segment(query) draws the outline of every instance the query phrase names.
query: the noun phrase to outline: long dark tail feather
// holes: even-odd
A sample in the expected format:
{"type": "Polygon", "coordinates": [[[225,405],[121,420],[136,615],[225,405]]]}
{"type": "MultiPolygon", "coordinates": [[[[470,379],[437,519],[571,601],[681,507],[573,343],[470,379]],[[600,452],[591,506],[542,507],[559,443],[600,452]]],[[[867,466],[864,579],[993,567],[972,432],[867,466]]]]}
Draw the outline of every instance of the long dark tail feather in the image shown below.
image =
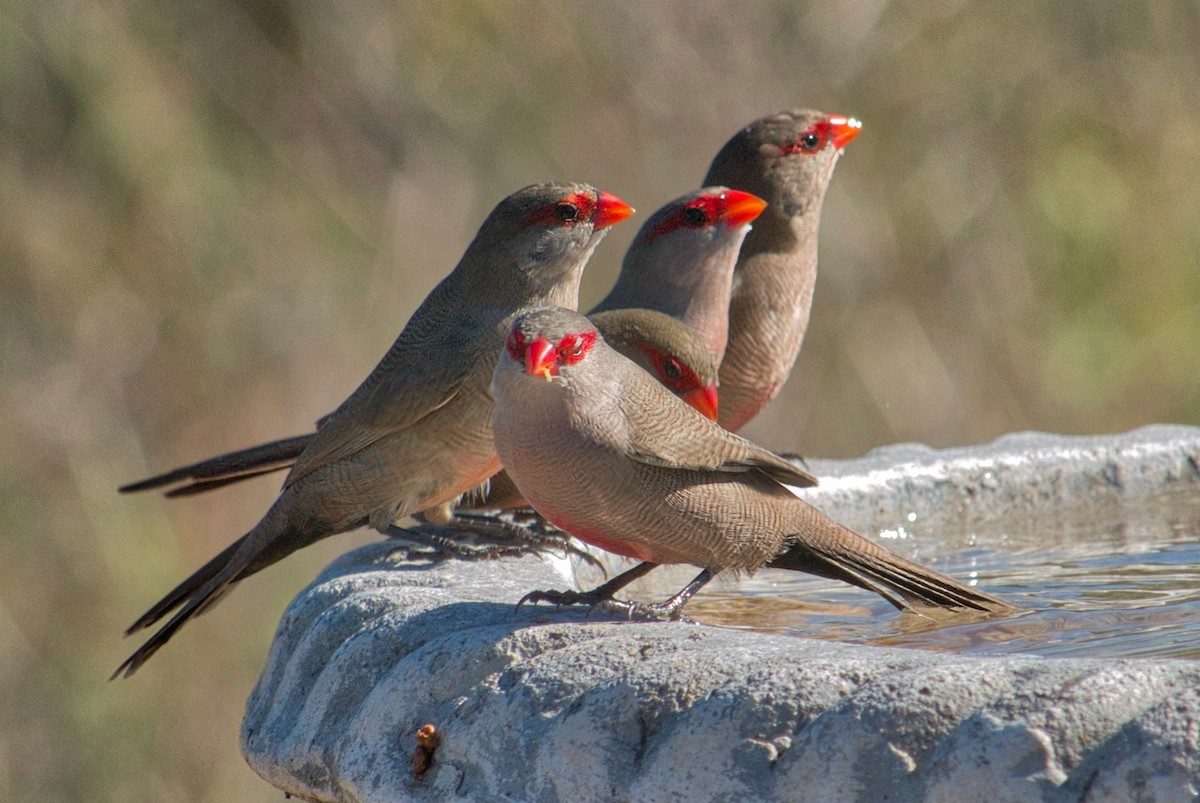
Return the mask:
{"type": "Polygon", "coordinates": [[[331,528],[311,519],[306,519],[304,528],[298,529],[289,526],[291,512],[289,491],[284,491],[283,504],[277,502],[254,528],[225,549],[178,585],[126,630],[127,635],[152,626],[175,611],[171,618],[123,663],[112,677],[132,675],[190,619],[208,611],[241,581],[295,552],[328,536],[354,528],[367,522],[352,522],[341,529],[331,528]]]}
{"type": "Polygon", "coordinates": [[[195,595],[197,591],[213,580],[231,561],[245,540],[246,536],[236,541],[184,580],[132,624],[124,633],[128,636],[152,626],[173,610],[183,604],[195,595]]]}
{"type": "Polygon", "coordinates": [[[237,580],[233,578],[224,579],[218,576],[213,578],[195,593],[173,617],[120,665],[110,677],[110,681],[120,676],[127,678],[131,676],[163,646],[167,643],[180,628],[193,617],[207,610],[228,591],[237,580]]]}
{"type": "Polygon", "coordinates": [[[278,545],[287,539],[268,540],[263,537],[264,520],[258,526],[229,546],[182,582],[144,614],[126,632],[126,636],[155,624],[177,608],[173,616],[123,663],[110,678],[131,676],[190,619],[206,612],[219,601],[240,581],[274,562],[292,550],[282,548],[271,551],[271,544],[278,545]]]}
{"type": "Polygon", "coordinates": [[[826,537],[806,538],[769,563],[769,567],[802,571],[841,581],[878,593],[899,609],[927,606],[994,612],[1014,610],[1014,606],[982,591],[971,588],[941,574],[892,553],[845,528],[829,522],[822,529],[838,528],[826,537]]]}
{"type": "Polygon", "coordinates": [[[246,480],[283,470],[291,468],[294,463],[288,462],[279,465],[275,465],[262,469],[225,477],[220,479],[197,481],[166,491],[163,495],[168,498],[178,498],[192,496],[246,480]]]}
{"type": "Polygon", "coordinates": [[[314,432],[280,440],[210,458],[120,487],[119,492],[128,493],[158,488],[185,482],[191,484],[168,492],[168,496],[188,495],[214,489],[236,482],[290,467],[314,437],[314,432]]]}

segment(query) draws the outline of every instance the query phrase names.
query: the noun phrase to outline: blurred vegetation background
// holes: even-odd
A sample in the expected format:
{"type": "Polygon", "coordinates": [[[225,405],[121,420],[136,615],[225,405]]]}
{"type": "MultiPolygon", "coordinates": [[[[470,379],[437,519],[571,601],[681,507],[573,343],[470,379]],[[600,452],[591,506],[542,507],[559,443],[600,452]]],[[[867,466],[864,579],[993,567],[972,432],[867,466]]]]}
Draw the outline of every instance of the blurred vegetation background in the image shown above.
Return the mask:
{"type": "MultiPolygon", "coordinates": [[[[358,384],[426,293],[453,265],[484,215],[504,195],[534,180],[589,180],[647,212],[698,184],[718,146],[750,119],[802,104],[862,118],[866,127],[841,160],[825,209],[815,310],[805,348],[787,391],[746,434],[775,448],[837,458],[903,439],[944,446],[983,442],[1011,430],[1110,433],[1153,422],[1200,423],[1200,13],[1192,2],[1002,4],[961,0],[765,2],[301,3],[272,0],[190,2],[13,0],[0,9],[0,280],[0,798],[7,800],[275,800],[280,796],[245,767],[238,750],[239,718],[284,605],[330,558],[371,535],[332,539],[254,579],[175,641],[131,682],[107,683],[108,674],[134,646],[120,631],[177,581],[254,523],[278,490],[276,477],[189,501],[117,496],[118,484],[226,449],[305,431],[358,384]]],[[[602,297],[638,219],[610,234],[588,270],[583,305],[602,297]]]]}

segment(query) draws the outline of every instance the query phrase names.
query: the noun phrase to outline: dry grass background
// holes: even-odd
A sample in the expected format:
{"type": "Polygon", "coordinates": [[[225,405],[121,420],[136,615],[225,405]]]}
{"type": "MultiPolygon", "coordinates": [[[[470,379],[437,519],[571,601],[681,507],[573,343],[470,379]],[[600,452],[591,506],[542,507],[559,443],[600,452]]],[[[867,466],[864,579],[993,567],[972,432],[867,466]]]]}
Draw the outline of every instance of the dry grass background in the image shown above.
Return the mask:
{"type": "MultiPolygon", "coordinates": [[[[866,127],[841,162],[826,207],[815,315],[804,352],[786,393],[747,433],[764,444],[817,456],[847,456],[900,439],[955,446],[1026,428],[1072,433],[1114,432],[1159,420],[1200,424],[1200,13],[1188,2],[1101,4],[1039,0],[1018,5],[956,0],[770,2],[306,3],[264,0],[193,2],[13,0],[0,13],[0,798],[8,800],[278,800],[238,755],[240,713],[286,600],[359,535],[328,541],[254,579],[175,641],[130,683],[105,680],[133,645],[118,638],[122,628],[179,578],[252,525],[278,487],[271,479],[186,502],[116,496],[117,484],[220,450],[303,431],[348,393],[384,351],[420,299],[451,266],[493,203],[522,184],[549,179],[590,180],[647,211],[697,185],[717,147],[750,118],[800,104],[861,117],[866,127]]],[[[588,270],[584,305],[603,295],[637,220],[611,234],[588,270]]]]}

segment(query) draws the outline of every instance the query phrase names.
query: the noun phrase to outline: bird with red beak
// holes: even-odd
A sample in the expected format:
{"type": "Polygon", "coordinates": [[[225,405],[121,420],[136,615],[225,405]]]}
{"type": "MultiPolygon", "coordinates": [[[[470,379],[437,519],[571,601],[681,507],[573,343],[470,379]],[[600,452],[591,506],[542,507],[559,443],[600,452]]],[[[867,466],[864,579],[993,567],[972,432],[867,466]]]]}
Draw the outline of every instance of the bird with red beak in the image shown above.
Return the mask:
{"type": "Polygon", "coordinates": [[[499,348],[520,308],[547,303],[575,307],[584,266],[609,227],[631,216],[633,209],[615,196],[583,184],[543,184],[526,187],[500,202],[484,222],[456,267],[426,298],[376,368],[304,445],[289,473],[279,496],[256,526],[180,584],[131,626],[130,633],[149,627],[175,611],[169,620],[117,669],[117,674],[131,675],[195,615],[209,608],[238,582],[315,541],[366,525],[386,534],[399,518],[417,514],[440,519],[455,501],[501,468],[492,436],[492,400],[488,388],[499,348]]]}
{"type": "Polygon", "coordinates": [[[768,205],[742,246],[734,274],[729,313],[729,343],[719,371],[722,401],[719,422],[732,431],[740,430],[777,395],[791,373],[808,324],[817,274],[818,231],[824,198],[836,164],[846,145],[862,131],[862,124],[853,118],[810,110],[797,110],[768,116],[752,122],[732,137],[716,155],[703,182],[747,191],[765,199],[768,205]]]}
{"type": "MultiPolygon", "coordinates": [[[[666,204],[647,219],[628,250],[613,290],[589,315],[610,344],[707,417],[715,420],[718,414],[718,368],[724,348],[732,273],[739,249],[752,224],[767,204],[749,193],[716,186],[689,193],[666,204]]],[[[315,437],[314,433],[280,440],[210,458],[122,487],[125,492],[173,486],[166,494],[172,497],[191,495],[289,467],[315,437]]],[[[489,490],[470,500],[470,508],[509,508],[524,505],[523,499],[501,474],[489,480],[489,490]]]]}
{"type": "Polygon", "coordinates": [[[892,553],[852,532],[791,493],[787,487],[811,484],[813,478],[790,462],[728,431],[694,411],[611,348],[588,319],[571,310],[549,307],[527,311],[514,321],[492,379],[496,446],[508,474],[535,509],[552,523],[589,544],[643,562],[591,592],[533,592],[523,602],[584,603],[662,618],[677,618],[688,599],[717,574],[771,567],[796,570],[840,580],[878,593],[898,608],[940,607],[992,613],[1012,610],[1007,603],[892,553]],[[615,592],[660,564],[687,563],[701,567],[701,573],[678,594],[660,605],[615,601],[615,592]]]}
{"type": "MultiPolygon", "coordinates": [[[[711,186],[668,202],[645,221],[628,250],[613,289],[587,316],[611,347],[629,359],[690,406],[714,421],[719,414],[718,367],[725,346],[732,272],[741,244],[767,203],[751,193],[711,186]]],[[[526,502],[503,471],[491,479],[486,490],[472,506],[477,509],[509,509],[527,506],[526,502]]],[[[476,520],[471,528],[490,527],[491,522],[476,520]]]]}

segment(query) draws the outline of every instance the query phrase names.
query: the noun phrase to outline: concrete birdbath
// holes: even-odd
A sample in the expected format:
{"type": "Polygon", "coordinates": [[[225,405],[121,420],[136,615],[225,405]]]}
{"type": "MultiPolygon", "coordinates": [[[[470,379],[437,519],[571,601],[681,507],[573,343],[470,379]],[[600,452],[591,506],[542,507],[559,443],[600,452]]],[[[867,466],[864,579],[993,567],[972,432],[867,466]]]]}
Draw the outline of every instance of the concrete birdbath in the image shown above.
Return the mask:
{"type": "MultiPolygon", "coordinates": [[[[1019,433],[984,446],[939,451],[912,445],[884,448],[857,460],[812,462],[823,484],[804,496],[839,520],[904,555],[1003,596],[1026,610],[992,621],[914,623],[868,593],[830,582],[771,571],[703,591],[687,608],[700,624],[624,621],[574,608],[513,606],[528,590],[594,585],[602,575],[584,562],[533,557],[472,562],[409,560],[387,542],[358,549],[333,562],[285,611],[265,670],[247,705],[242,750],[254,770],[285,793],[311,800],[484,799],[537,800],[1193,800],[1200,786],[1200,428],[1155,426],[1118,436],[1081,438],[1019,433]],[[418,747],[417,729],[433,725],[438,736],[418,747]]],[[[677,590],[696,570],[654,571],[630,592],[636,599],[659,600],[677,590]]]]}

